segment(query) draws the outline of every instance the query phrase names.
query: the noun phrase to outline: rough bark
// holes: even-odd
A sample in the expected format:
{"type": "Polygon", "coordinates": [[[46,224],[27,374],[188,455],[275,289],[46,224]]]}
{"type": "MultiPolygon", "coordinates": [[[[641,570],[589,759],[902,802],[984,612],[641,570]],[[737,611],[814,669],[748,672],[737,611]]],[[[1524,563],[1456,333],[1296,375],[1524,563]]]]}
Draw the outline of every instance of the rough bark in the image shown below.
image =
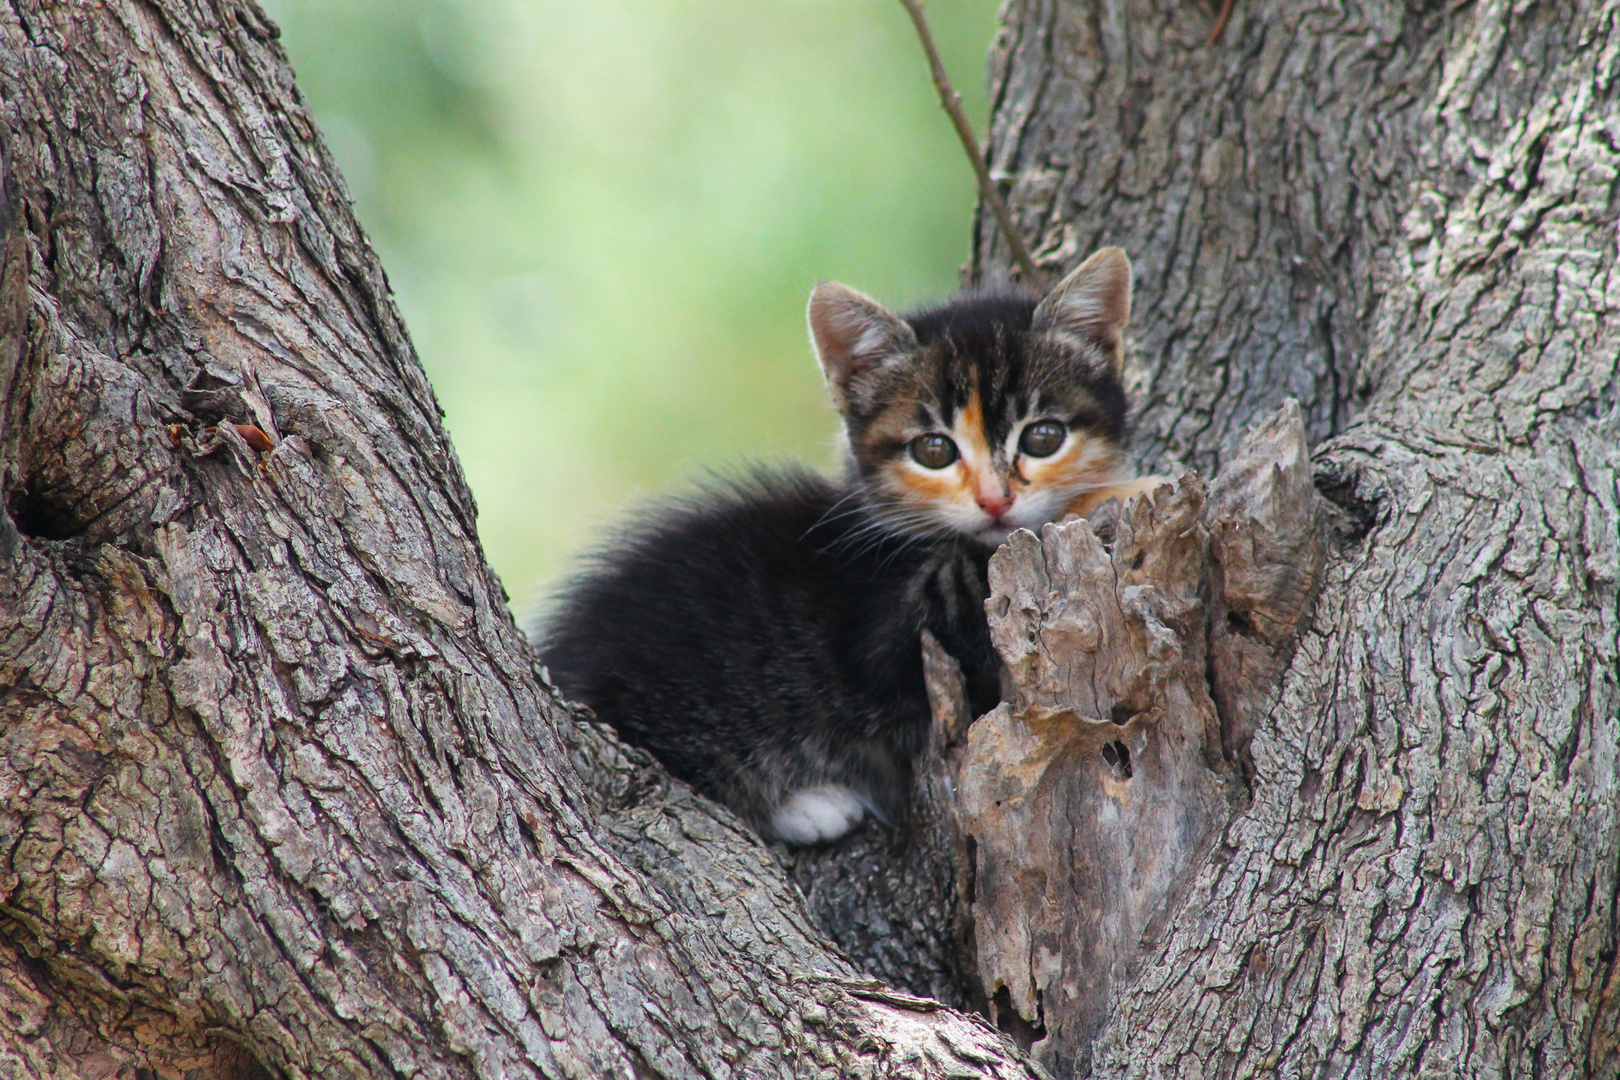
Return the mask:
{"type": "MultiPolygon", "coordinates": [[[[992,60],[992,159],[1023,225],[1055,268],[1106,242],[1124,245],[1138,265],[1135,323],[1142,455],[1209,467],[1226,459],[1245,422],[1297,396],[1314,442],[1317,484],[1341,510],[1320,597],[1273,707],[1248,714],[1251,803],[1231,818],[1128,981],[1117,981],[1090,1055],[1092,1076],[1612,1076],[1620,1074],[1620,971],[1616,965],[1620,614],[1620,385],[1614,329],[1620,164],[1616,4],[1239,4],[1218,42],[1206,45],[1216,8],[1153,0],[1011,0],[992,60]]],[[[980,277],[1006,273],[992,223],[977,223],[980,277]]]]}
{"type": "Polygon", "coordinates": [[[771,856],[729,817],[565,709],[545,685],[475,542],[473,503],[393,304],[268,23],[250,3],[116,0],[102,5],[19,3],[0,11],[0,125],[5,171],[4,262],[0,272],[0,716],[0,1068],[10,1077],[437,1076],[1034,1075],[1009,1043],[985,1023],[875,983],[829,949],[771,856]]]}

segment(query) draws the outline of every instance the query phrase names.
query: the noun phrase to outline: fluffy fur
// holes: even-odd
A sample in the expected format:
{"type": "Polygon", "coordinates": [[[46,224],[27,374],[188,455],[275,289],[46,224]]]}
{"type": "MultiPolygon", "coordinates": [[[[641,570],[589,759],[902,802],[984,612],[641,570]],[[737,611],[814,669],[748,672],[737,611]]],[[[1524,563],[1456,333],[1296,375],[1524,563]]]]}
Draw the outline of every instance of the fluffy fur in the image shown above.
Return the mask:
{"type": "Polygon", "coordinates": [[[968,296],[902,319],[844,285],[823,284],[812,295],[809,318],[813,343],[844,422],[848,450],[845,476],[836,481],[802,470],[759,470],[653,512],[607,547],[565,591],[542,637],[542,654],[557,685],[704,792],[730,805],[766,835],[801,844],[834,840],[869,814],[892,821],[902,813],[929,716],[921,668],[920,633],[927,628],[963,664],[974,708],[987,711],[998,701],[1000,670],[984,617],[988,557],[1013,529],[1038,527],[1125,489],[1118,471],[1127,408],[1120,378],[1122,335],[1129,313],[1129,263],[1118,249],[1103,249],[1040,300],[1023,294],[968,296]]]}

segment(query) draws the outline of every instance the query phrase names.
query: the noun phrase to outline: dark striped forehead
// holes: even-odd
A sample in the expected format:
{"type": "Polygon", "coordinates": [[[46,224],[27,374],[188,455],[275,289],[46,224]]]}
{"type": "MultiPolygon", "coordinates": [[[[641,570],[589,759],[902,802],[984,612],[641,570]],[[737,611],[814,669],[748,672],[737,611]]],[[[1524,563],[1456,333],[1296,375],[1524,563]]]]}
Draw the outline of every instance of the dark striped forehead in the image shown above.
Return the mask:
{"type": "Polygon", "coordinates": [[[905,317],[917,341],[906,360],[873,372],[863,390],[844,404],[845,420],[858,461],[868,466],[887,456],[901,453],[908,440],[925,430],[950,428],[958,414],[975,414],[989,446],[1001,448],[1016,423],[1040,413],[1089,430],[1119,445],[1124,435],[1125,401],[1121,382],[1103,354],[1031,330],[1038,299],[1023,293],[966,295],[905,317]]]}
{"type": "Polygon", "coordinates": [[[991,348],[996,340],[1009,332],[1028,332],[1038,300],[1025,294],[983,294],[963,296],[947,303],[909,315],[905,319],[912,327],[921,345],[926,346],[936,341],[949,340],[958,347],[970,350],[991,348]]]}
{"type": "Polygon", "coordinates": [[[1018,417],[1046,411],[1067,422],[1075,422],[1117,442],[1123,440],[1124,395],[1120,380],[1104,355],[1056,342],[1050,337],[1030,333],[1038,298],[1016,293],[966,296],[907,317],[920,345],[913,388],[943,413],[937,419],[944,424],[976,398],[982,413],[987,437],[998,444],[1018,417]]]}
{"type": "Polygon", "coordinates": [[[989,294],[968,297],[906,317],[918,338],[922,361],[918,373],[927,387],[931,401],[944,414],[937,418],[945,423],[976,399],[983,411],[986,433],[994,442],[1003,438],[1013,420],[1012,410],[1029,406],[1031,364],[1029,331],[1037,299],[1022,294],[989,294]]]}

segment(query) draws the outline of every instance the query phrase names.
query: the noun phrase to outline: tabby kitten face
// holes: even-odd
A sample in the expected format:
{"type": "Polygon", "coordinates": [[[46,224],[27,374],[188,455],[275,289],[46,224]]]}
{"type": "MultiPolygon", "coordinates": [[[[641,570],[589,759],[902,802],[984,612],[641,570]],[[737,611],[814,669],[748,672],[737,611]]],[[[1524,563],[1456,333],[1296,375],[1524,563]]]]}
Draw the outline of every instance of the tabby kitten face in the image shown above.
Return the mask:
{"type": "Polygon", "coordinates": [[[1121,378],[1124,328],[1129,319],[1130,263],[1121,249],[1107,247],[1097,252],[1040,301],[1025,295],[968,296],[903,320],[846,286],[825,282],[811,295],[809,322],[816,351],[845,424],[851,455],[870,508],[886,529],[912,536],[964,535],[992,547],[1017,528],[1039,529],[1089,492],[1114,482],[1120,469],[1126,404],[1121,378]]]}

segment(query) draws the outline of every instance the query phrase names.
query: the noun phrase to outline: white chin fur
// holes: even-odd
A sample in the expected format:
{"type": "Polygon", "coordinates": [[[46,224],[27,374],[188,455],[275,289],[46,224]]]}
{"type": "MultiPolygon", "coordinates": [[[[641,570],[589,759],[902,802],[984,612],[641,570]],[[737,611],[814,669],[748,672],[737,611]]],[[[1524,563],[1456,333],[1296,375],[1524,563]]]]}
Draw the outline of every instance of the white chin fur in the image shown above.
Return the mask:
{"type": "Polygon", "coordinates": [[[1026,529],[1038,535],[1045,524],[1061,517],[1069,499],[1044,498],[1037,496],[1019,505],[1012,514],[999,525],[989,524],[985,517],[977,527],[963,530],[980,542],[992,546],[1001,546],[1016,530],[1026,529]]]}
{"type": "Polygon", "coordinates": [[[1006,542],[1013,532],[1017,531],[1022,526],[990,526],[982,529],[974,535],[975,539],[984,544],[991,546],[998,547],[1006,542]]]}
{"type": "Polygon", "coordinates": [[[841,837],[862,821],[866,811],[865,801],[844,785],[830,784],[801,789],[788,796],[771,819],[771,830],[788,844],[806,845],[830,842],[841,837]]]}

